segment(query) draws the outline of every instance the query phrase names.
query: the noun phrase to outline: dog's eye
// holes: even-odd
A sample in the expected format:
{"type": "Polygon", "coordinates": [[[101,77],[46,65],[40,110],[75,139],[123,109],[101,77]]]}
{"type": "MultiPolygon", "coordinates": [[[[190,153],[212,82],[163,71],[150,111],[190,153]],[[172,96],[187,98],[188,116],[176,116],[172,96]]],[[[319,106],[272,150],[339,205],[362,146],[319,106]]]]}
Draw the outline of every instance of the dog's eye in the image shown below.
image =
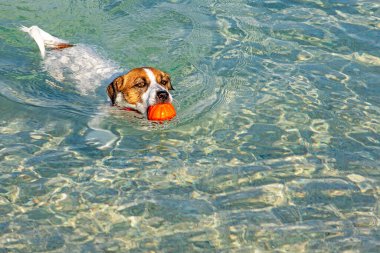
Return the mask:
{"type": "Polygon", "coordinates": [[[146,83],[144,82],[140,82],[136,84],[135,87],[140,88],[144,88],[146,85],[146,83]]]}
{"type": "Polygon", "coordinates": [[[162,79],[161,84],[165,86],[168,82],[169,81],[163,80],[162,79]]]}

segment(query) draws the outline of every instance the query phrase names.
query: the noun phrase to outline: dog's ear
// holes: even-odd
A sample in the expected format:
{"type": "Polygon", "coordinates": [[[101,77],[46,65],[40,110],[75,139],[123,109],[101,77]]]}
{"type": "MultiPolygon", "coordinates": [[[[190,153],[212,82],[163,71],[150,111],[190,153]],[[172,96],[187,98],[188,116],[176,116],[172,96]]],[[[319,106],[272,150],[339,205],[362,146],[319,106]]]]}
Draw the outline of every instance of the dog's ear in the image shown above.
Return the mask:
{"type": "Polygon", "coordinates": [[[165,73],[164,73],[161,80],[162,80],[163,83],[164,81],[164,86],[169,90],[174,90],[174,89],[171,82],[171,78],[169,74],[165,73]]]}
{"type": "Polygon", "coordinates": [[[168,84],[168,90],[174,90],[173,85],[172,87],[171,80],[168,84]]]}
{"type": "Polygon", "coordinates": [[[107,89],[107,93],[111,101],[112,106],[114,106],[116,102],[117,95],[120,91],[121,93],[122,82],[123,84],[123,78],[121,77],[117,77],[119,78],[114,79],[114,81],[108,85],[107,89]]]}

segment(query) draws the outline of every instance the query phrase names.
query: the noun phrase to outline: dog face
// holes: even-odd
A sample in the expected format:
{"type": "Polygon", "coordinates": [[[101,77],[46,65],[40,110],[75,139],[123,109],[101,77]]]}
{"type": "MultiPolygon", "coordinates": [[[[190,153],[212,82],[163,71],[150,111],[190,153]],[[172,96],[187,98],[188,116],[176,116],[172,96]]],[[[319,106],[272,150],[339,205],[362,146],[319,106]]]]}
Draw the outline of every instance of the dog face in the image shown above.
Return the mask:
{"type": "Polygon", "coordinates": [[[148,107],[155,104],[172,102],[172,96],[169,92],[169,90],[173,90],[171,83],[170,76],[166,73],[157,69],[149,67],[142,68],[137,68],[132,70],[126,74],[115,79],[112,83],[108,85],[107,90],[108,96],[110,97],[112,105],[117,105],[124,106],[135,109],[145,115],[146,115],[148,107]]]}

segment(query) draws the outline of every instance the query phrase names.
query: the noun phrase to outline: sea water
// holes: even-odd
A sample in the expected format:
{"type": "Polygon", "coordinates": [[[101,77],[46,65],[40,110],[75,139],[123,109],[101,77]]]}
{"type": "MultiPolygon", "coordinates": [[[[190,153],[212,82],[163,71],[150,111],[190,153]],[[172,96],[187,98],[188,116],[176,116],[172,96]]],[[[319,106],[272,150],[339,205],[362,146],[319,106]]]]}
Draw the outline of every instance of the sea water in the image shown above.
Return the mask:
{"type": "Polygon", "coordinates": [[[378,252],[380,245],[380,98],[380,6],[378,2],[361,0],[337,1],[310,0],[304,1],[254,1],[244,0],[222,1],[197,0],[145,1],[94,0],[80,1],[8,1],[0,0],[0,252],[324,252],[378,252]],[[178,115],[175,121],[157,125],[127,113],[110,109],[106,93],[107,81],[101,81],[89,70],[90,76],[79,79],[54,76],[41,58],[36,43],[18,28],[22,26],[37,25],[55,36],[82,46],[102,59],[107,59],[117,73],[139,66],[154,66],[171,74],[174,88],[173,94],[178,115]]]}

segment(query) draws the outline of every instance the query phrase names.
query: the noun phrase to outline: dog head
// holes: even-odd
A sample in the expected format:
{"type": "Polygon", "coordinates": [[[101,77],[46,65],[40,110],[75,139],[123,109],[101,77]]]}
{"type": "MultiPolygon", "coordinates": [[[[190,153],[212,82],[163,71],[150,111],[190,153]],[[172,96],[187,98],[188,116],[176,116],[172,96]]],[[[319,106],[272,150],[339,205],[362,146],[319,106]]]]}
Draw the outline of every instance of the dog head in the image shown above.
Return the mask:
{"type": "Polygon", "coordinates": [[[112,105],[117,105],[132,108],[140,112],[144,115],[146,115],[148,107],[155,104],[172,102],[172,95],[168,92],[173,89],[170,77],[167,73],[151,67],[145,67],[141,68],[135,68],[126,74],[116,78],[112,83],[108,85],[107,90],[108,95],[111,100],[112,105]]]}

